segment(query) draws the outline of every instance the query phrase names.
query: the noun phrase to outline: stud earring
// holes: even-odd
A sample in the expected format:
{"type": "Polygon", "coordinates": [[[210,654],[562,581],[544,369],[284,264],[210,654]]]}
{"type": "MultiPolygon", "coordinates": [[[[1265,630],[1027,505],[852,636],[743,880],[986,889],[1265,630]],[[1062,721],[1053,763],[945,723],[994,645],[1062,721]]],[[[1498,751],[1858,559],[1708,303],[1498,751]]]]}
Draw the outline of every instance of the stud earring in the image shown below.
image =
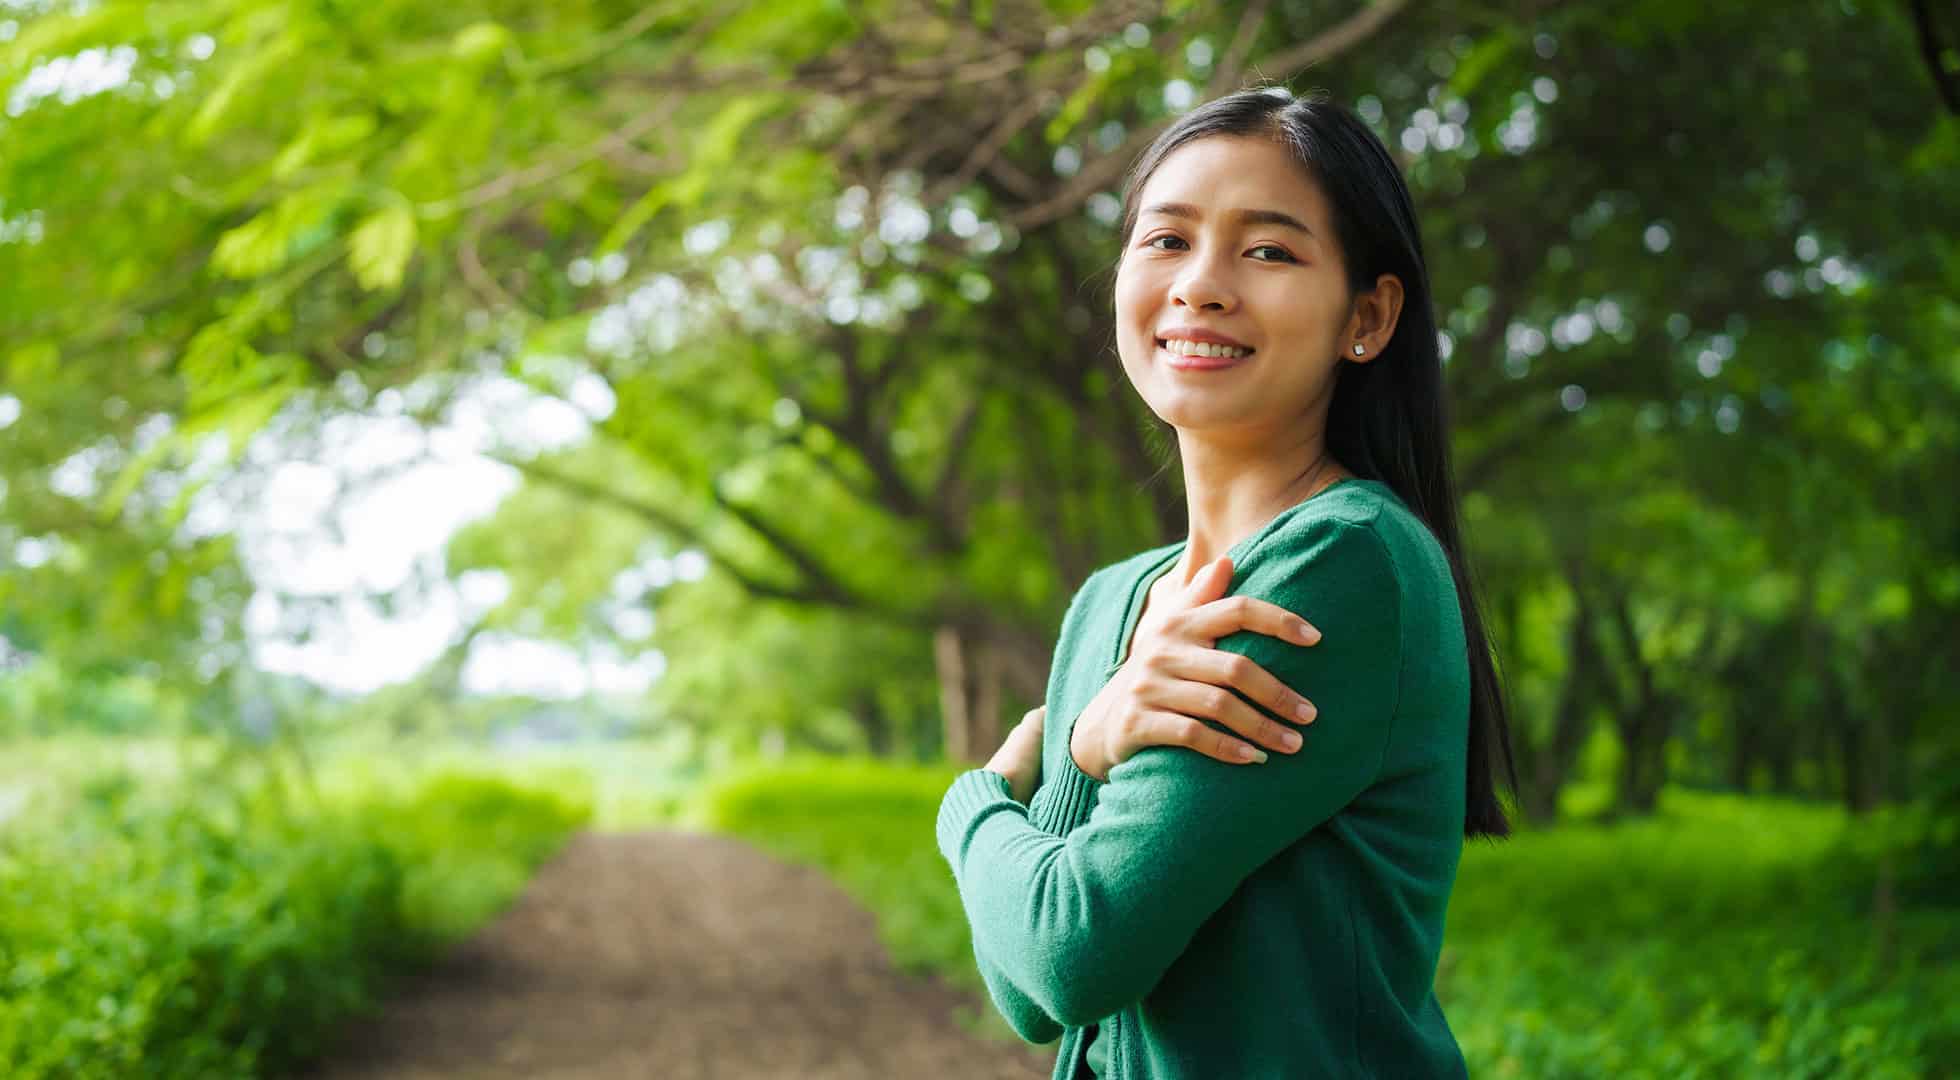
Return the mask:
{"type": "Polygon", "coordinates": [[[1365,355],[1365,348],[1360,342],[1355,342],[1352,347],[1354,355],[1358,357],[1365,355]]]}

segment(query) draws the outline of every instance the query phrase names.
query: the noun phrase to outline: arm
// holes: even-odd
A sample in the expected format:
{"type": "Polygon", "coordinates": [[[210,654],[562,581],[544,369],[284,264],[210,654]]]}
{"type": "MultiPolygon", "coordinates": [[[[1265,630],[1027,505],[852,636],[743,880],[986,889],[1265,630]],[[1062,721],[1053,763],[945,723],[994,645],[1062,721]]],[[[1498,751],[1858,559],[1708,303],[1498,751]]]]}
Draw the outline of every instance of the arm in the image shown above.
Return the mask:
{"type": "MultiPolygon", "coordinates": [[[[981,949],[976,934],[974,954],[977,966],[996,1009],[1020,1038],[1032,1044],[1045,1044],[1058,1038],[1063,1032],[1062,1025],[1011,981],[1001,966],[988,951],[981,949]]],[[[967,893],[967,885],[959,879],[958,866],[955,862],[955,881],[962,895],[967,893]]],[[[1001,794],[1006,797],[1007,782],[997,774],[987,773],[1001,780],[1001,794]]],[[[1025,826],[1025,809],[1021,818],[1025,826]]]]}
{"type": "MultiPolygon", "coordinates": [[[[1027,1042],[1038,1044],[1051,1042],[1062,1034],[1063,1026],[1038,1005],[1010,979],[992,953],[978,947],[977,940],[974,952],[977,968],[997,1009],[1017,1034],[1027,1042]]],[[[1098,571],[1086,579],[1071,598],[1062,619],[1054,663],[1051,667],[1046,697],[1049,702],[1055,700],[1057,676],[1067,658],[1060,652],[1076,640],[1075,633],[1080,611],[1102,572],[1098,571]]],[[[1078,786],[1085,784],[1100,786],[1096,781],[1081,774],[1067,757],[1067,735],[1064,731],[1061,743],[1066,772],[1075,774],[1067,783],[1078,786]]],[[[967,887],[960,881],[962,866],[955,860],[952,865],[957,886],[964,896],[967,887]]],[[[1064,777],[1043,776],[1042,786],[1064,782],[1064,777]]],[[[1027,810],[1017,803],[1016,807],[1026,822],[1027,810]]]]}
{"type": "Polygon", "coordinates": [[[1389,738],[1400,668],[1398,589],[1389,555],[1370,529],[1330,518],[1304,522],[1290,545],[1265,544],[1248,555],[1238,592],[1261,596],[1309,618],[1326,633],[1320,644],[1308,648],[1247,631],[1220,638],[1215,647],[1247,656],[1317,702],[1321,716],[1303,730],[1304,747],[1259,765],[1235,766],[1172,746],[1147,747],[1112,769],[1089,820],[1062,839],[1032,828],[1001,777],[979,769],[960,775],[943,802],[937,824],[940,848],[953,865],[973,930],[976,955],[984,955],[1046,1015],[1069,1027],[1092,1023],[1143,997],[1246,876],[1348,804],[1378,776],[1389,738]]]}

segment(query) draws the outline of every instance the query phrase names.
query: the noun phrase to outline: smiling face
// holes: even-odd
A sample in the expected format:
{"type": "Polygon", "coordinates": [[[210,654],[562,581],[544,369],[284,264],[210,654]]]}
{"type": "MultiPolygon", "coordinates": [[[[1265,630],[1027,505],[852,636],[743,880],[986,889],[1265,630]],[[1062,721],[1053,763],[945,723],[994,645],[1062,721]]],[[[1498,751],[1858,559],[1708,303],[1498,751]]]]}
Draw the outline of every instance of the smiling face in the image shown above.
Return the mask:
{"type": "Polygon", "coordinates": [[[1138,216],[1121,258],[1114,291],[1118,350],[1127,375],[1151,409],[1183,433],[1201,432],[1224,441],[1273,445],[1325,406],[1339,361],[1355,359],[1351,346],[1361,335],[1369,359],[1381,352],[1365,316],[1351,301],[1329,201],[1283,146],[1262,137],[1212,135],[1185,144],[1165,157],[1137,195],[1138,216]],[[1228,337],[1252,351],[1240,358],[1187,356],[1175,340],[1177,328],[1198,328],[1228,337]]]}

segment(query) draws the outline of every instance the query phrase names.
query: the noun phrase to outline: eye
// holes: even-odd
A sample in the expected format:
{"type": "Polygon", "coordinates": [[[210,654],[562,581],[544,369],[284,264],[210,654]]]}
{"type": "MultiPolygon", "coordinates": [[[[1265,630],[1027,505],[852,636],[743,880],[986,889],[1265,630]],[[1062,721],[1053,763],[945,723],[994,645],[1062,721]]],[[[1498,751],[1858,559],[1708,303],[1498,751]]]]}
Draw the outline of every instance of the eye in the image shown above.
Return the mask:
{"type": "MultiPolygon", "coordinates": [[[[1181,243],[1183,239],[1173,234],[1161,234],[1146,241],[1144,246],[1149,247],[1155,247],[1158,240],[1173,240],[1181,243]]],[[[1159,250],[1167,250],[1162,248],[1156,248],[1159,250]]]]}
{"type": "Polygon", "coordinates": [[[1264,258],[1256,261],[1293,262],[1297,261],[1284,249],[1274,245],[1266,244],[1255,247],[1252,251],[1272,251],[1277,253],[1277,258],[1264,258]]]}

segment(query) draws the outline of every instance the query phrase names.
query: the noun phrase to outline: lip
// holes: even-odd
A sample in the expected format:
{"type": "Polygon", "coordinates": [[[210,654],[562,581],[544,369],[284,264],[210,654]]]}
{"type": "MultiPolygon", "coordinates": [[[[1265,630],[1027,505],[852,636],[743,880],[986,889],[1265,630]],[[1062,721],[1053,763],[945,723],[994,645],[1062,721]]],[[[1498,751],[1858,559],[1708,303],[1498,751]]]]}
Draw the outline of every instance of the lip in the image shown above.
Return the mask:
{"type": "Polygon", "coordinates": [[[1238,366],[1249,362],[1253,354],[1241,357],[1215,357],[1184,355],[1170,351],[1160,343],[1156,350],[1163,356],[1170,367],[1177,370],[1198,371],[1218,370],[1238,366]]]}
{"type": "Polygon", "coordinates": [[[1245,343],[1220,332],[1196,326],[1172,326],[1157,332],[1156,339],[1160,344],[1167,339],[1173,338],[1217,345],[1250,349],[1245,343]]]}

